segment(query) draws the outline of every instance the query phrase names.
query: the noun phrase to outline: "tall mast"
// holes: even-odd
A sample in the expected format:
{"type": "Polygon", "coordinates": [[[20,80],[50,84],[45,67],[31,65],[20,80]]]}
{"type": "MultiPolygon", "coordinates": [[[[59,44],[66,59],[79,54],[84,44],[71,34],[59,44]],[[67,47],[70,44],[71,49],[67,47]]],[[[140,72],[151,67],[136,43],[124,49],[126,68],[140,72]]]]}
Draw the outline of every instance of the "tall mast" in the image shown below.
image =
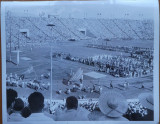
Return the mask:
{"type": "Polygon", "coordinates": [[[50,83],[51,89],[50,87],[51,92],[50,90],[51,96],[50,101],[52,101],[52,66],[53,68],[52,61],[52,44],[51,47],[51,55],[50,53],[51,61],[51,85],[50,83]]]}

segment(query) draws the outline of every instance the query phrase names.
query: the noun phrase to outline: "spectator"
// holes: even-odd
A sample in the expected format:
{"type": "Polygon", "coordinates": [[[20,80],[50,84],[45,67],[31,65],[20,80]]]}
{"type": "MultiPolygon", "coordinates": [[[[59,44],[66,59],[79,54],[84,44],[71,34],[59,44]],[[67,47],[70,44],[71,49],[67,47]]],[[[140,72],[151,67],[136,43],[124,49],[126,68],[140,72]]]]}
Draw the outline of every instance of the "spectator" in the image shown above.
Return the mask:
{"type": "Polygon", "coordinates": [[[15,103],[13,107],[14,110],[17,111],[21,111],[24,107],[24,101],[23,103],[22,99],[18,98],[16,100],[15,98],[15,103]]]}
{"type": "Polygon", "coordinates": [[[99,92],[101,95],[102,91],[102,86],[99,86],[99,92]]]}
{"type": "Polygon", "coordinates": [[[97,119],[97,121],[129,121],[125,118],[121,116],[127,111],[128,106],[127,102],[124,97],[120,94],[114,91],[109,91],[107,92],[102,94],[99,99],[99,106],[100,110],[102,113],[101,115],[101,113],[97,111],[96,115],[95,113],[94,115],[95,111],[92,116],[90,114],[90,119],[97,119]]]}
{"type": "Polygon", "coordinates": [[[25,118],[29,117],[31,115],[31,111],[29,107],[25,107],[25,109],[24,107],[21,113],[21,115],[25,118]]]}
{"type": "Polygon", "coordinates": [[[96,121],[103,116],[105,115],[100,111],[99,107],[97,110],[97,107],[94,111],[93,109],[93,113],[92,111],[88,116],[89,120],[92,121],[96,121]]]}
{"type": "Polygon", "coordinates": [[[17,92],[15,90],[11,89],[7,89],[7,111],[9,115],[11,114],[13,103],[17,97],[17,92]]]}
{"type": "Polygon", "coordinates": [[[140,102],[143,106],[147,108],[147,115],[146,115],[138,120],[143,121],[153,121],[154,119],[154,113],[153,108],[154,106],[153,95],[149,93],[143,93],[138,96],[138,97],[140,101],[140,102]]]}
{"type": "Polygon", "coordinates": [[[66,101],[66,109],[62,111],[58,110],[56,110],[54,118],[56,121],[88,121],[88,117],[89,111],[86,110],[82,108],[78,107],[78,101],[76,97],[72,96],[71,96],[67,98],[66,101]]]}
{"type": "Polygon", "coordinates": [[[32,114],[27,118],[26,117],[25,121],[52,121],[54,120],[50,118],[43,114],[45,113],[42,113],[42,110],[44,106],[44,96],[39,92],[35,92],[31,94],[28,98],[29,107],[31,111],[32,114]]]}
{"type": "Polygon", "coordinates": [[[13,108],[13,113],[9,116],[8,120],[9,119],[8,121],[22,121],[23,119],[23,117],[21,115],[21,111],[24,107],[24,101],[23,103],[22,99],[18,98],[19,99],[15,99],[15,102],[13,108]]]}
{"type": "Polygon", "coordinates": [[[113,85],[111,80],[110,87],[111,88],[113,88],[113,85]]]}
{"type": "Polygon", "coordinates": [[[133,121],[138,121],[143,117],[146,115],[147,115],[147,109],[142,106],[140,102],[129,102],[128,106],[129,106],[127,111],[125,115],[123,116],[126,117],[128,120],[133,121]]]}

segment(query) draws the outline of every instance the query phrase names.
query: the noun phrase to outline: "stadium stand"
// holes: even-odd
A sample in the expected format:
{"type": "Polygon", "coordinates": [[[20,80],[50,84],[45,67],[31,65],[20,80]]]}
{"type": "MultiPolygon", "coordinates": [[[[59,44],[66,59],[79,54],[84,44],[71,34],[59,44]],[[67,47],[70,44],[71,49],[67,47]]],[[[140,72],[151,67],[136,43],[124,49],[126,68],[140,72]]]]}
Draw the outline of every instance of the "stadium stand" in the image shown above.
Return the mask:
{"type": "Polygon", "coordinates": [[[8,47],[10,42],[11,42],[11,46],[14,47],[18,45],[23,46],[24,46],[28,43],[43,43],[47,41],[63,41],[74,40],[72,41],[90,39],[96,40],[99,39],[107,39],[111,40],[112,39],[133,40],[153,40],[154,35],[153,32],[153,21],[149,20],[135,20],[113,19],[90,19],[85,18],[81,19],[71,18],[61,18],[53,16],[53,17],[46,18],[36,17],[25,17],[21,18],[17,17],[9,17],[11,18],[6,17],[6,29],[7,47],[8,47]],[[28,38],[25,33],[20,32],[21,29],[25,29],[29,30],[30,35],[28,38]],[[86,30],[85,34],[79,31],[81,30],[78,29],[84,29],[86,30]],[[50,24],[51,22],[54,26],[52,28],[46,25],[50,24]],[[22,42],[19,43],[19,41],[24,41],[22,42]]]}

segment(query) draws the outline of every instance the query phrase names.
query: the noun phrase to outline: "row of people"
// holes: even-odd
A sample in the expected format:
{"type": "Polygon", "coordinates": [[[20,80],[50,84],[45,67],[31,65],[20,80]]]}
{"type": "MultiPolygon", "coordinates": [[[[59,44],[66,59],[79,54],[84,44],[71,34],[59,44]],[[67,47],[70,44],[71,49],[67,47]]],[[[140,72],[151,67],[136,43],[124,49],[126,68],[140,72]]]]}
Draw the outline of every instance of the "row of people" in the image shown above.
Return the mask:
{"type": "Polygon", "coordinates": [[[92,44],[88,44],[87,47],[100,49],[112,51],[124,52],[129,53],[133,53],[137,54],[146,55],[153,56],[153,49],[152,48],[148,48],[136,47],[122,46],[112,46],[104,45],[92,44]]]}
{"type": "MultiPolygon", "coordinates": [[[[59,104],[57,108],[55,108],[54,113],[46,113],[42,110],[44,110],[44,97],[41,93],[37,92],[32,93],[28,98],[28,104],[26,107],[23,102],[18,96],[17,92],[11,89],[7,89],[7,105],[8,121],[21,121],[25,122],[32,121],[90,121],[129,121],[126,117],[127,110],[132,110],[133,106],[129,105],[123,95],[113,90],[108,91],[102,94],[99,98],[99,99],[98,103],[94,103],[80,104],[80,106],[77,98],[73,96],[67,97],[65,105],[60,106],[59,104]],[[85,108],[87,109],[82,109],[85,108]]],[[[142,117],[138,119],[144,120],[145,117],[147,117],[147,120],[153,120],[153,95],[144,93],[139,95],[139,99],[141,103],[144,107],[138,107],[146,110],[148,111],[142,117]]]]}

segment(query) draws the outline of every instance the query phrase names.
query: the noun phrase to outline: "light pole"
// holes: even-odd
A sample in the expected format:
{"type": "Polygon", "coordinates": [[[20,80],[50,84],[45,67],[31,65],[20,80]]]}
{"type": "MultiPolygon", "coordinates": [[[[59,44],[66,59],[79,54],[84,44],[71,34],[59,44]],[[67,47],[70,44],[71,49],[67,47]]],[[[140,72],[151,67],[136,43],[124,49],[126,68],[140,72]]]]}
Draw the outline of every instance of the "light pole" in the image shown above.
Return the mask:
{"type": "MultiPolygon", "coordinates": [[[[52,71],[53,67],[52,62],[52,43],[51,45],[51,51],[50,55],[51,65],[51,73],[50,71],[51,75],[51,80],[50,84],[51,88],[50,87],[51,92],[50,90],[51,95],[50,98],[51,96],[50,101],[50,105],[52,101],[52,87],[53,89],[52,84],[52,71]]],[[[56,25],[52,24],[47,24],[47,26],[51,27],[51,34],[52,32],[52,28],[56,25]]]]}

